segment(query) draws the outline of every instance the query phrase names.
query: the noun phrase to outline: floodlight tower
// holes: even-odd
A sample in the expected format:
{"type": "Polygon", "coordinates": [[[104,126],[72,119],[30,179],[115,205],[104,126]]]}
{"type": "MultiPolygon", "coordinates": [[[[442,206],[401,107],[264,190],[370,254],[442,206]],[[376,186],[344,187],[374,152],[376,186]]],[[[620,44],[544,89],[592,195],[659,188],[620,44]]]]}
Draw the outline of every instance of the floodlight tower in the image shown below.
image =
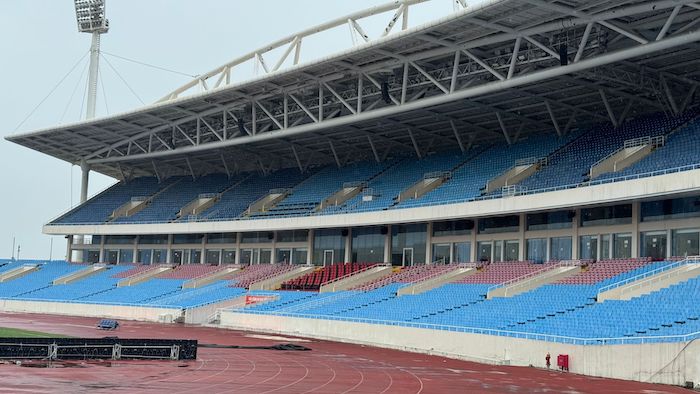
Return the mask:
{"type": "MultiPolygon", "coordinates": [[[[89,69],[87,102],[86,119],[92,119],[95,115],[99,69],[100,39],[101,34],[107,33],[109,28],[109,22],[106,18],[106,0],[74,0],[76,13],[76,18],[79,32],[88,33],[92,34],[92,40],[90,50],[90,62],[89,69]]],[[[90,168],[83,159],[80,163],[82,175],[81,182],[80,203],[87,201],[90,168]]],[[[79,236],[76,243],[83,244],[83,236],[79,236]]],[[[81,255],[79,259],[84,261],[81,255]]]]}
{"type": "Polygon", "coordinates": [[[106,18],[105,7],[105,0],[75,0],[76,18],[79,32],[88,33],[92,34],[92,41],[90,51],[90,59],[86,119],[90,119],[94,118],[95,113],[99,67],[100,38],[101,34],[107,33],[109,28],[109,22],[106,18]]]}

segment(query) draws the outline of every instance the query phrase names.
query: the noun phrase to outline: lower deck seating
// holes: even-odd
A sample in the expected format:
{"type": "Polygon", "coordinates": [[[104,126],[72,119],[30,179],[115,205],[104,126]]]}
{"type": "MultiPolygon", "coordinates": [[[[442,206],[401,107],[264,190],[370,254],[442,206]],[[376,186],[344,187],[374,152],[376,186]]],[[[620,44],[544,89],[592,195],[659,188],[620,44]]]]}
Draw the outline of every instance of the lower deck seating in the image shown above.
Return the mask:
{"type": "Polygon", "coordinates": [[[323,283],[351,274],[366,268],[371,267],[375,263],[336,263],[316,270],[310,273],[295,279],[286,282],[282,284],[282,290],[318,290],[323,283]]]}

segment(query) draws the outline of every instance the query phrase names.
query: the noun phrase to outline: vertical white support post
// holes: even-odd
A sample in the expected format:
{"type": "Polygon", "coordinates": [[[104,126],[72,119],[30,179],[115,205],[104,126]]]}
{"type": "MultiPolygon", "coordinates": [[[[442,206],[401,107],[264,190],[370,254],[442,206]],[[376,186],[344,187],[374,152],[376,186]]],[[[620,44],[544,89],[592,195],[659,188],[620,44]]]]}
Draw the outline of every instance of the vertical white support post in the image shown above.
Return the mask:
{"type": "MultiPolygon", "coordinates": [[[[81,204],[87,201],[89,181],[89,176],[90,168],[88,164],[84,160],[80,162],[81,173],[81,179],[80,202],[81,204]]],[[[77,262],[85,262],[85,253],[82,249],[78,251],[76,258],[77,262]]],[[[76,245],[84,245],[84,236],[79,234],[76,238],[76,245]]]]}
{"type": "Polygon", "coordinates": [[[518,258],[521,262],[525,260],[526,236],[525,237],[526,227],[526,223],[527,215],[521,212],[519,222],[519,253],[518,258]]]}
{"type": "Polygon", "coordinates": [[[306,264],[309,265],[313,265],[313,257],[314,245],[313,241],[314,235],[314,229],[309,229],[307,241],[307,259],[306,264]]]}
{"type": "MultiPolygon", "coordinates": [[[[66,238],[67,240],[66,259],[68,262],[72,262],[72,247],[73,237],[74,236],[70,235],[66,238]]],[[[13,255],[14,253],[14,246],[13,248],[13,255]]]]}
{"type": "Polygon", "coordinates": [[[387,233],[385,237],[384,250],[384,254],[383,259],[385,263],[391,263],[392,249],[391,251],[392,245],[392,227],[391,225],[387,225],[387,233]]]}
{"type": "Polygon", "coordinates": [[[206,260],[205,255],[206,251],[206,247],[207,235],[205,234],[202,238],[201,246],[200,259],[199,264],[205,264],[206,260]]]}
{"type": "Polygon", "coordinates": [[[478,251],[477,250],[477,243],[478,223],[478,219],[474,218],[476,219],[473,219],[474,226],[471,233],[470,238],[471,247],[470,248],[470,261],[473,262],[477,262],[478,251]]]}
{"type": "Polygon", "coordinates": [[[572,212],[574,212],[574,216],[572,219],[572,259],[580,259],[580,252],[579,248],[580,244],[579,237],[579,221],[580,209],[576,209],[572,212]]]}
{"type": "Polygon", "coordinates": [[[88,82],[88,93],[87,100],[86,119],[94,119],[96,106],[97,88],[99,69],[100,38],[101,33],[96,31],[92,33],[92,41],[90,49],[90,60],[88,82]]]}
{"type": "Polygon", "coordinates": [[[344,262],[351,262],[352,256],[352,250],[351,252],[352,244],[352,228],[348,228],[348,235],[345,240],[345,251],[344,262]]]}
{"type": "MultiPolygon", "coordinates": [[[[632,227],[631,231],[632,235],[631,256],[633,258],[638,258],[640,255],[640,234],[639,230],[640,214],[640,202],[632,202],[632,227]]],[[[611,245],[613,242],[611,238],[611,245]]]]}
{"type": "Polygon", "coordinates": [[[425,263],[427,264],[431,264],[433,259],[432,252],[432,230],[433,224],[432,222],[428,222],[426,226],[426,248],[425,263]]]}

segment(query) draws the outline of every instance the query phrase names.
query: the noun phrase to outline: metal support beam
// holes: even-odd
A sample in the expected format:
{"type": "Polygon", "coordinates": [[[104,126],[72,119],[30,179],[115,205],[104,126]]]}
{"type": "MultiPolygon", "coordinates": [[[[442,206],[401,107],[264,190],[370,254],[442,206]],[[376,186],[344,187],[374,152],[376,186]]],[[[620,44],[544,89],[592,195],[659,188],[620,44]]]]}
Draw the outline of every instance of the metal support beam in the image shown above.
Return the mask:
{"type": "Polygon", "coordinates": [[[603,89],[599,89],[598,91],[603,102],[609,117],[614,127],[617,128],[618,126],[618,122],[611,106],[603,89]]]}
{"type": "Polygon", "coordinates": [[[380,158],[375,145],[371,137],[368,134],[367,138],[371,148],[376,162],[381,162],[380,158]]]}
{"type": "Polygon", "coordinates": [[[561,130],[557,120],[554,113],[548,100],[545,100],[544,103],[547,110],[549,114],[556,131],[557,135],[561,137],[562,135],[562,130],[561,130]]]}
{"type": "Polygon", "coordinates": [[[508,145],[511,145],[512,143],[510,135],[509,135],[502,118],[500,114],[501,113],[495,112],[496,116],[501,129],[506,141],[508,145]]]}
{"type": "Polygon", "coordinates": [[[422,153],[421,155],[420,149],[413,133],[410,127],[407,130],[417,156],[420,160],[422,157],[422,153]]]}
{"type": "Polygon", "coordinates": [[[454,135],[459,147],[461,152],[464,153],[466,150],[463,143],[460,135],[455,125],[454,121],[450,120],[449,122],[454,135]]]}

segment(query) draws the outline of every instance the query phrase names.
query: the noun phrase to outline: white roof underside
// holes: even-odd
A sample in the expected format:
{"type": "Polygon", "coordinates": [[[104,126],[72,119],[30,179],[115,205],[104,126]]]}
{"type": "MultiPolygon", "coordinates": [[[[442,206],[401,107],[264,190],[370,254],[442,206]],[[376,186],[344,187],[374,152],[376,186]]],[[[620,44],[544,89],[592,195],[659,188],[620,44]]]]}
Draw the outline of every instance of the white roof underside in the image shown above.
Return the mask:
{"type": "Polygon", "coordinates": [[[85,160],[94,170],[116,178],[157,174],[162,176],[257,170],[336,163],[340,165],[362,159],[380,159],[401,154],[425,154],[506,140],[514,141],[534,133],[559,133],[601,122],[617,121],[648,112],[678,112],[695,104],[694,93],[700,82],[700,7],[691,1],[659,1],[505,0],[489,2],[482,8],[458,12],[439,21],[374,40],[333,56],[273,72],[249,81],[151,105],[127,113],[8,137],[10,141],[75,164],[85,160]],[[568,66],[560,65],[560,47],[567,49],[568,66]],[[383,100],[382,84],[388,84],[389,101],[383,100]]]}

